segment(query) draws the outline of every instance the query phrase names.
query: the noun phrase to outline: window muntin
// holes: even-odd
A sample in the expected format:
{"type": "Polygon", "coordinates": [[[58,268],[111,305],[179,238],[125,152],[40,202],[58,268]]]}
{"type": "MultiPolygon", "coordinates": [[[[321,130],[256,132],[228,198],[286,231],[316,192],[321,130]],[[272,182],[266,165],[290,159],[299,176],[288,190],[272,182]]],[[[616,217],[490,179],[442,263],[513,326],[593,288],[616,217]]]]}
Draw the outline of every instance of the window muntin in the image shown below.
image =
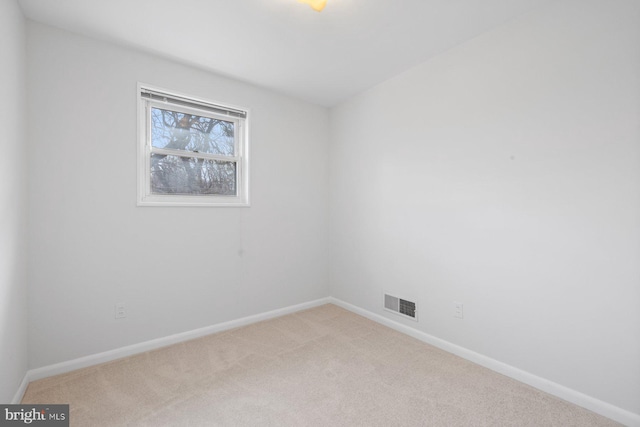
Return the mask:
{"type": "Polygon", "coordinates": [[[248,206],[248,168],[246,126],[246,112],[234,108],[226,111],[224,106],[148,89],[140,88],[141,131],[139,205],[187,205],[210,206],[248,206]]]}

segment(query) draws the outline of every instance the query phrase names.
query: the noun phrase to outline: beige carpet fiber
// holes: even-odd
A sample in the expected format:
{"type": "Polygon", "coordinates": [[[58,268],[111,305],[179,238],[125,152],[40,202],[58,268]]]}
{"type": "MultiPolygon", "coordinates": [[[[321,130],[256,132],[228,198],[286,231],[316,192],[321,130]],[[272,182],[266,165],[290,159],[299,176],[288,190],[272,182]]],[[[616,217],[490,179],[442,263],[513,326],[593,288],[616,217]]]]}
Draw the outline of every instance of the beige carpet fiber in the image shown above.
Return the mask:
{"type": "Polygon", "coordinates": [[[71,426],[454,426],[611,426],[617,423],[438,349],[333,305],[319,307],[96,366],[33,382],[28,387],[22,403],[69,403],[71,426]]]}

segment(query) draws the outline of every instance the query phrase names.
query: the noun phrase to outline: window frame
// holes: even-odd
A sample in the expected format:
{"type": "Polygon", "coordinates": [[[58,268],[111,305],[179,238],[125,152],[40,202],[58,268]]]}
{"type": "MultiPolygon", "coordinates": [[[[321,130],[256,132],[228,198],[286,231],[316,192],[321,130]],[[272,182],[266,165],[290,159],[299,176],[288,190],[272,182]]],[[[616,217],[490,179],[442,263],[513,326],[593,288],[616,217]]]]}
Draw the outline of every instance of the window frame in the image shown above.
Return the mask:
{"type": "Polygon", "coordinates": [[[137,84],[138,114],[138,163],[137,167],[138,183],[137,206],[197,206],[220,207],[249,207],[249,158],[248,129],[249,111],[245,108],[214,102],[141,83],[137,84]],[[236,166],[236,195],[195,195],[173,194],[151,194],[151,153],[163,154],[228,162],[234,162],[236,166]],[[157,148],[152,147],[151,138],[151,111],[153,107],[161,109],[227,121],[234,123],[234,156],[229,156],[206,153],[198,153],[187,151],[157,148]],[[193,105],[187,106],[175,103],[146,98],[142,96],[142,92],[151,92],[171,98],[187,101],[193,105]],[[212,107],[219,110],[238,111],[245,113],[244,118],[211,111],[208,107],[212,107]]]}

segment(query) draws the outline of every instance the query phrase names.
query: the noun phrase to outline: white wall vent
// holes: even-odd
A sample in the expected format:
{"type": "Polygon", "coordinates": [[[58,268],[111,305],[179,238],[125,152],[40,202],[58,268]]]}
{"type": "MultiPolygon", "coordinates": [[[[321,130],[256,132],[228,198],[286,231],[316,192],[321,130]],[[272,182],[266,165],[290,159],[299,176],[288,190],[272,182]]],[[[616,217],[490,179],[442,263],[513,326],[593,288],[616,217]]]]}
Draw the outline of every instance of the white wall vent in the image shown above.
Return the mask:
{"type": "Polygon", "coordinates": [[[398,297],[385,293],[384,296],[384,309],[409,318],[413,320],[417,321],[417,307],[415,302],[411,301],[398,297]]]}

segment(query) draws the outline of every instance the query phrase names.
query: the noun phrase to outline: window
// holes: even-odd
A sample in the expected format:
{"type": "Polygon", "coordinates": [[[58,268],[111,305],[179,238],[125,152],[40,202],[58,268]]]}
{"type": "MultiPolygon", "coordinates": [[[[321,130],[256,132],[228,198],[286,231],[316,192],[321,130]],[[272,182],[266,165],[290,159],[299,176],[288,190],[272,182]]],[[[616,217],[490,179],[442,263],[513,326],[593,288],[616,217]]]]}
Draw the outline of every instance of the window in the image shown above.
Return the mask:
{"type": "Polygon", "coordinates": [[[248,206],[248,164],[247,111],[237,108],[213,103],[139,85],[139,119],[140,133],[138,175],[138,204],[144,206],[164,206],[173,205],[196,206],[248,206]]]}

